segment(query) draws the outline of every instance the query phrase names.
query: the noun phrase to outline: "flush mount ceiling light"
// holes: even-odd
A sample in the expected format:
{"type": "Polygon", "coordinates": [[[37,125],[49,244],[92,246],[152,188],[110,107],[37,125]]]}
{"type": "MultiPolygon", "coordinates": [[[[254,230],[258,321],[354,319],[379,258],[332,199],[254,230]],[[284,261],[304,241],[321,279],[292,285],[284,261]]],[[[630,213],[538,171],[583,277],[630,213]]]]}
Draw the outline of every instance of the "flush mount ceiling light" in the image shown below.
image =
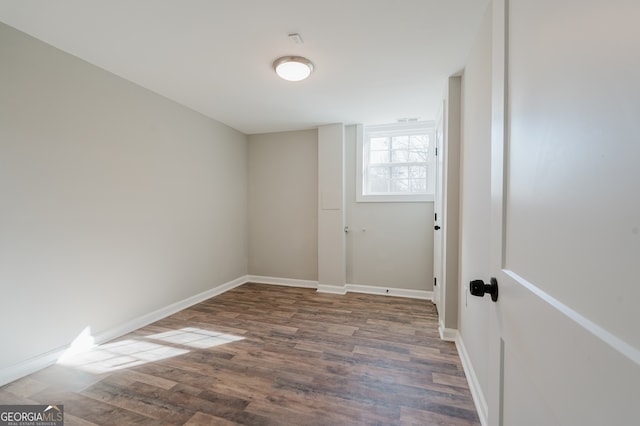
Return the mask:
{"type": "Polygon", "coordinates": [[[313,63],[304,57],[296,56],[286,56],[276,59],[273,63],[273,67],[278,76],[288,81],[300,81],[306,79],[310,75],[314,68],[313,63]]]}

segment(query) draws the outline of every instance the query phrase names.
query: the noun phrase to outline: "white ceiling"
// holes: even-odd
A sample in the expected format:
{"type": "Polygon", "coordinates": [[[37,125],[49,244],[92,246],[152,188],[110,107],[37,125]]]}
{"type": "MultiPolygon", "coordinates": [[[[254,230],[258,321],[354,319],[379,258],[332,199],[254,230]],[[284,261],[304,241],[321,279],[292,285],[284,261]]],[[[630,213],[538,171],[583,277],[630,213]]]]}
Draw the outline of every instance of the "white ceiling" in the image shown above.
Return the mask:
{"type": "Polygon", "coordinates": [[[0,21],[5,23],[100,67],[248,134],[302,129],[330,123],[383,123],[411,117],[434,119],[448,77],[462,69],[489,0],[63,0],[49,1],[27,0],[0,0],[0,21]],[[275,58],[290,54],[305,56],[314,62],[316,69],[308,80],[296,83],[280,80],[270,67],[275,58]],[[286,35],[298,32],[305,41],[301,46],[291,42],[286,35]]]}

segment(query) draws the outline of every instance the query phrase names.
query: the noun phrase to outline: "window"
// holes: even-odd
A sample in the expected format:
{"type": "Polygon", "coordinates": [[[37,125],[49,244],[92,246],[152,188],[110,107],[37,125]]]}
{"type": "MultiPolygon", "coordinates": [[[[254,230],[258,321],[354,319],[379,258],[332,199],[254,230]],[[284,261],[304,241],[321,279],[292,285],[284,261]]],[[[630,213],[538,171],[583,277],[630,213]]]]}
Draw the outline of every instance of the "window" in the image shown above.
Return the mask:
{"type": "Polygon", "coordinates": [[[434,187],[434,150],[435,146],[433,126],[431,122],[411,122],[386,125],[366,126],[358,126],[358,146],[357,201],[433,201],[434,187]]]}

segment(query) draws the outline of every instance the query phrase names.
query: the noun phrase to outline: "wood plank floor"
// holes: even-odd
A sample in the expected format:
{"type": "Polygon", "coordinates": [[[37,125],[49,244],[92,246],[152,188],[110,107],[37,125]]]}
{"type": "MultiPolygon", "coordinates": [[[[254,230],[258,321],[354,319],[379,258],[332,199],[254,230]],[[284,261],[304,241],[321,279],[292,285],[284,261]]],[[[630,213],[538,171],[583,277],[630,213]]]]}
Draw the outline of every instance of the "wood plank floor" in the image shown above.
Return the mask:
{"type": "Polygon", "coordinates": [[[35,403],[64,404],[66,425],[418,425],[480,425],[454,344],[438,339],[437,316],[432,302],[390,297],[355,294],[339,295],[321,294],[309,289],[252,284],[246,284],[99,347],[0,388],[0,404],[35,403]]]}

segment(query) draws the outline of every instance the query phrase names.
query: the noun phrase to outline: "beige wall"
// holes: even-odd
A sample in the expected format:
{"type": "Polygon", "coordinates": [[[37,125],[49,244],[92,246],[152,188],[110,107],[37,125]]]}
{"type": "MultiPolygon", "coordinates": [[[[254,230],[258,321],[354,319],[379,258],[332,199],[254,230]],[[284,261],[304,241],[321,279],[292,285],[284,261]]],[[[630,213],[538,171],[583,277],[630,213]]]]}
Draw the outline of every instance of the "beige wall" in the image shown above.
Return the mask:
{"type": "Polygon", "coordinates": [[[463,131],[461,155],[460,222],[460,278],[461,286],[458,327],[484,395],[488,393],[488,347],[489,312],[487,299],[470,296],[468,287],[470,280],[481,279],[487,281],[491,277],[489,243],[490,239],[491,161],[491,10],[488,9],[472,51],[466,65],[463,78],[463,131]]]}
{"type": "Polygon", "coordinates": [[[345,152],[346,222],[350,230],[347,237],[347,283],[380,287],[429,291],[433,290],[433,202],[381,203],[355,203],[356,165],[356,126],[347,126],[345,132],[345,152]]]}
{"type": "Polygon", "coordinates": [[[318,204],[317,200],[318,186],[318,133],[316,129],[303,131],[276,133],[249,136],[248,155],[249,173],[249,273],[253,275],[318,281],[318,242],[317,238],[318,220],[318,204]]]}
{"type": "Polygon", "coordinates": [[[5,26],[0,24],[0,238],[0,370],[67,345],[88,325],[94,335],[112,329],[128,321],[247,274],[246,159],[246,138],[243,134],[5,26]]]}

